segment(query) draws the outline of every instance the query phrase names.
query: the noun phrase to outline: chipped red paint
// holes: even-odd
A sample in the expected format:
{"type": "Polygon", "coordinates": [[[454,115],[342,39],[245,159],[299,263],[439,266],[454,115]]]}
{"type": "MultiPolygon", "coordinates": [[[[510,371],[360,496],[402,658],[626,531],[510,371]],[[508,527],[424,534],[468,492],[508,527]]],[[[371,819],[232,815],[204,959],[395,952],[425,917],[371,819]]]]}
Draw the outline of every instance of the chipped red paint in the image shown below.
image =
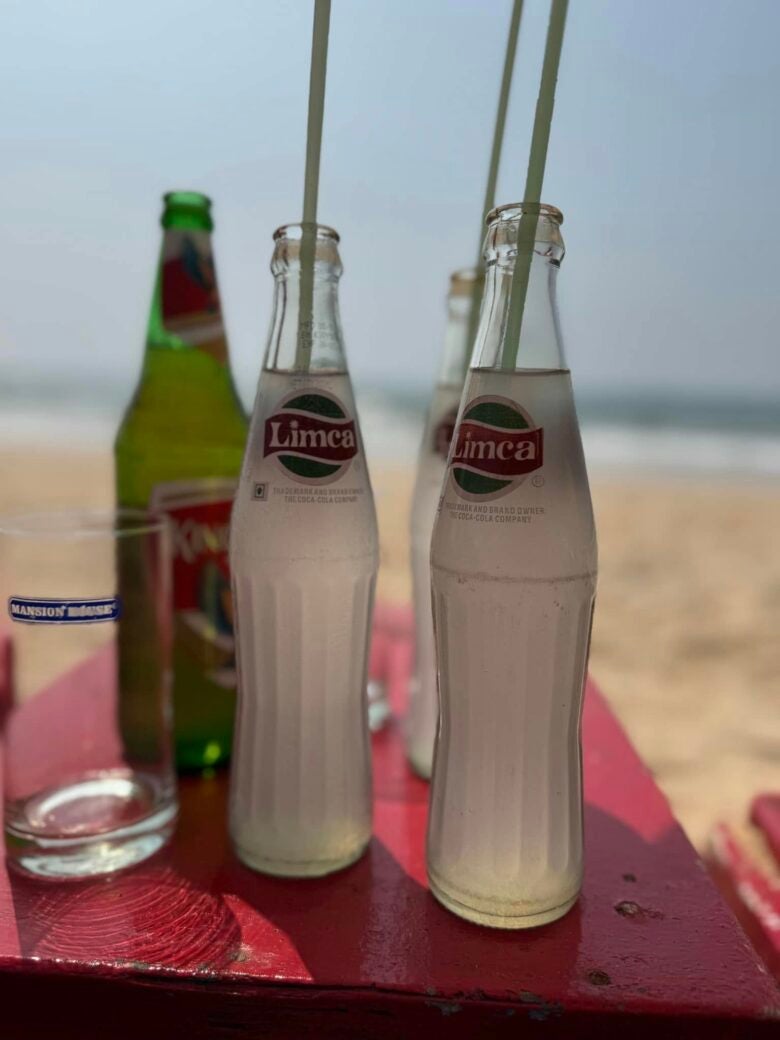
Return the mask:
{"type": "MultiPolygon", "coordinates": [[[[181,822],[173,846],[146,864],[112,879],[61,885],[24,880],[0,870],[0,1017],[9,1038],[55,1034],[59,1040],[150,1038],[284,1037],[401,1038],[424,1036],[513,1038],[541,1032],[547,1037],[751,1037],[776,1035],[780,1006],[776,989],[709,880],[658,790],[598,692],[590,686],[585,713],[587,865],[583,897],[569,916],[529,933],[502,933],[476,927],[442,910],[427,891],[424,856],[427,786],[406,768],[397,722],[374,737],[375,837],[365,858],[339,875],[310,881],[285,881],[252,874],[231,856],[225,832],[226,776],[181,782],[181,822]]],[[[385,609],[381,613],[380,653],[397,712],[403,702],[411,658],[407,613],[385,609]]],[[[46,693],[54,701],[74,695],[72,677],[46,693]]]]}

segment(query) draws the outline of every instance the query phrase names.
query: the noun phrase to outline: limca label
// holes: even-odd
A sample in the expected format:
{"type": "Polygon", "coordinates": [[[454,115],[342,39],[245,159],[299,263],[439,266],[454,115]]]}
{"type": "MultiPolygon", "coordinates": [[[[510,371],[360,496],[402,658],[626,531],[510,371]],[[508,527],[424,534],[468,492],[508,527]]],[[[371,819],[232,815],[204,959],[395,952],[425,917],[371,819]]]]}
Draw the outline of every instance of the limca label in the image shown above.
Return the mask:
{"type": "Polygon", "coordinates": [[[356,424],[340,400],[333,394],[318,390],[294,391],[281,401],[274,413],[265,421],[264,457],[274,456],[284,473],[299,483],[316,484],[333,483],[344,474],[358,453],[359,448],[356,424]]]}
{"type": "Polygon", "coordinates": [[[530,415],[515,402],[504,397],[484,396],[472,400],[465,408],[455,436],[455,443],[449,461],[456,492],[463,498],[475,501],[484,501],[505,495],[521,484],[527,475],[543,466],[543,429],[536,426],[530,415]]]}
{"type": "Polygon", "coordinates": [[[14,596],[8,600],[8,613],[14,622],[45,624],[84,624],[115,621],[121,616],[121,601],[119,597],[109,597],[98,599],[37,599],[14,596]]]}

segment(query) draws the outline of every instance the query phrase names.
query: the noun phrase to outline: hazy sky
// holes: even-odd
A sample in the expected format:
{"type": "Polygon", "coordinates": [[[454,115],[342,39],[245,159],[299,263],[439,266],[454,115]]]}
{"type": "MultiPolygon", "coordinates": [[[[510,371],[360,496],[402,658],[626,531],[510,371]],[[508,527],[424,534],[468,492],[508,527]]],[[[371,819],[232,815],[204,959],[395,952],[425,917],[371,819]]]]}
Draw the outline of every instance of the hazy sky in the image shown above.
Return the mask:
{"type": "MultiPolygon", "coordinates": [[[[82,372],[85,380],[136,378],[159,238],[160,195],[173,187],[201,189],[215,198],[216,254],[234,364],[244,390],[257,379],[273,292],[268,268],[273,228],[300,217],[312,7],[309,2],[245,0],[0,0],[0,377],[82,372]]],[[[564,211],[567,252],[558,285],[569,359],[580,386],[697,388],[772,393],[780,383],[780,299],[775,251],[780,234],[778,139],[780,2],[763,0],[571,0],[544,195],[564,211]]],[[[333,0],[319,215],[343,234],[342,306],[351,366],[360,383],[431,382],[441,343],[447,273],[472,262],[510,7],[507,0],[333,0]]],[[[526,0],[498,197],[504,203],[521,196],[548,9],[548,0],[526,0]]]]}

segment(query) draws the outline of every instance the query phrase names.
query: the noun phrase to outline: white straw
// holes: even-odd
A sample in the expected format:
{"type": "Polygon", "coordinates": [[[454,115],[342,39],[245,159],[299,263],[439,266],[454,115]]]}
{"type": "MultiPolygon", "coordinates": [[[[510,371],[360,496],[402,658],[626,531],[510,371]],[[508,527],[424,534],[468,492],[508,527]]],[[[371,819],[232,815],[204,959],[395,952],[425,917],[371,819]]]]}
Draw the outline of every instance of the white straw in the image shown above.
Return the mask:
{"type": "Polygon", "coordinates": [[[302,229],[300,252],[300,287],[299,318],[295,366],[297,370],[308,371],[311,359],[312,339],[314,267],[317,235],[317,210],[321,148],[331,0],[315,0],[310,75],[302,229]]]}
{"type": "Polygon", "coordinates": [[[552,0],[539,92],[536,109],[523,203],[523,211],[519,224],[515,265],[502,356],[502,368],[513,370],[516,366],[522,324],[539,213],[539,206],[545,169],[558,73],[569,0],[552,0]]]}
{"type": "Polygon", "coordinates": [[[468,348],[464,357],[464,367],[468,368],[471,350],[476,332],[484,287],[483,258],[482,254],[485,231],[485,218],[495,205],[495,192],[503,142],[505,126],[524,0],[514,0],[508,34],[501,86],[499,95],[487,181],[481,216],[477,256],[475,267],[476,276],[472,293],[467,338],[468,348]]]}

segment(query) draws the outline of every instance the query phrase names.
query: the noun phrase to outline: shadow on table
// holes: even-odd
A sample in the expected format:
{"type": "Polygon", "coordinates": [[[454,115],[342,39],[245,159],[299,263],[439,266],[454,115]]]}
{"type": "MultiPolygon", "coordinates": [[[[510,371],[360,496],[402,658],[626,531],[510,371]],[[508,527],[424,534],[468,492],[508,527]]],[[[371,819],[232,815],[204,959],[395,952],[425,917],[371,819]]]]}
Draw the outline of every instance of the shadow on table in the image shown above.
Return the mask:
{"type": "Polygon", "coordinates": [[[186,879],[163,852],[145,864],[115,876],[77,882],[50,882],[12,875],[11,882],[22,956],[84,963],[127,966],[139,969],[162,968],[191,972],[223,970],[233,962],[242,941],[239,925],[223,898],[186,879]]]}
{"type": "MultiPolygon", "coordinates": [[[[630,952],[638,937],[650,963],[663,955],[653,953],[652,935],[664,931],[659,883],[680,870],[690,870],[691,849],[677,826],[650,842],[602,808],[586,806],[587,876],[582,901],[561,921],[527,932],[503,932],[471,925],[441,908],[427,890],[423,853],[427,786],[402,767],[377,770],[376,835],[365,858],[346,870],[323,879],[287,880],[261,876],[240,865],[230,850],[226,830],[227,773],[209,779],[183,778],[180,785],[181,814],[174,843],[155,858],[125,874],[78,883],[39,882],[14,875],[11,886],[23,956],[185,970],[342,986],[370,986],[429,991],[432,1000],[449,998],[453,993],[475,994],[487,988],[494,997],[548,999],[570,989],[572,980],[597,987],[612,977],[616,951],[630,952]],[[632,903],[626,915],[615,911],[621,901],[632,903]]],[[[393,742],[389,736],[374,741],[378,765],[393,742]]]]}
{"type": "Polygon", "coordinates": [[[483,929],[460,919],[443,909],[424,886],[410,876],[382,842],[375,837],[364,859],[337,875],[303,882],[268,878],[253,874],[233,859],[224,874],[224,888],[236,894],[286,939],[309,979],[323,986],[363,986],[427,992],[433,1002],[456,994],[479,999],[484,988],[503,990],[515,1000],[520,992],[534,1000],[520,970],[515,974],[510,966],[541,959],[551,971],[544,988],[565,986],[576,964],[580,942],[580,912],[576,907],[562,922],[524,934],[483,929]]]}
{"type": "Polygon", "coordinates": [[[166,968],[188,971],[223,971],[237,958],[241,943],[241,928],[221,893],[213,888],[213,879],[225,855],[222,826],[212,818],[224,811],[224,776],[212,780],[186,779],[180,784],[181,812],[177,833],[172,844],[144,863],[127,871],[83,881],[40,881],[10,871],[10,880],[22,956],[65,959],[80,963],[129,965],[138,968],[166,968]],[[208,817],[208,834],[203,834],[208,817]]]}

